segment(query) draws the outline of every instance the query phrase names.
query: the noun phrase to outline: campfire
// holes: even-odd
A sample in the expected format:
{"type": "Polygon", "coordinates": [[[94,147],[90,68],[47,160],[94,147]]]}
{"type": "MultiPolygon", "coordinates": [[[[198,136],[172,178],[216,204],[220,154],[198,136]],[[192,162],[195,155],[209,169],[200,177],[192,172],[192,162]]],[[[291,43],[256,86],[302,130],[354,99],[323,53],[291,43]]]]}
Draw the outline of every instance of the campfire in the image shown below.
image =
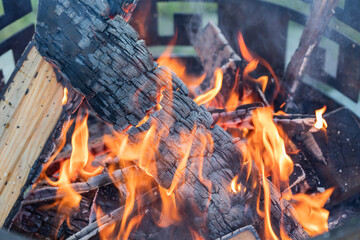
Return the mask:
{"type": "MultiPolygon", "coordinates": [[[[25,52],[16,71],[20,73],[31,71],[29,79],[43,79],[53,85],[38,85],[48,89],[58,89],[44,99],[36,92],[24,93],[24,97],[36,97],[58,115],[34,114],[40,130],[44,118],[53,123],[40,138],[45,140],[38,155],[31,164],[28,172],[10,172],[2,177],[7,184],[11,184],[9,174],[27,181],[16,190],[13,203],[8,208],[2,223],[10,230],[36,239],[303,239],[315,237],[341,225],[347,219],[360,211],[350,201],[357,201],[359,190],[354,182],[359,170],[350,170],[338,163],[339,150],[349,149],[354,153],[360,139],[350,131],[359,132],[359,119],[345,108],[330,108],[325,105],[311,107],[314,111],[304,111],[297,97],[301,92],[301,81],[314,49],[334,13],[337,1],[315,0],[299,45],[286,70],[281,73],[276,72],[265,58],[251,50],[243,32],[236,32],[236,39],[227,39],[217,24],[209,23],[203,28],[190,29],[188,35],[202,67],[199,71],[190,72],[186,60],[172,56],[179,34],[177,31],[160,57],[153,58],[137,31],[130,24],[132,20],[145,21],[148,15],[140,10],[145,1],[85,0],[40,0],[35,36],[25,52]],[[348,174],[344,179],[342,171],[348,174]]],[[[21,115],[23,106],[10,113],[20,119],[33,116],[21,115]]],[[[32,132],[22,138],[33,139],[32,132]]],[[[10,151],[2,156],[12,158],[10,151]]],[[[342,157],[346,158],[348,153],[342,152],[342,157]]],[[[9,93],[4,99],[12,99],[9,93]]],[[[10,122],[10,128],[17,125],[10,122]]]]}

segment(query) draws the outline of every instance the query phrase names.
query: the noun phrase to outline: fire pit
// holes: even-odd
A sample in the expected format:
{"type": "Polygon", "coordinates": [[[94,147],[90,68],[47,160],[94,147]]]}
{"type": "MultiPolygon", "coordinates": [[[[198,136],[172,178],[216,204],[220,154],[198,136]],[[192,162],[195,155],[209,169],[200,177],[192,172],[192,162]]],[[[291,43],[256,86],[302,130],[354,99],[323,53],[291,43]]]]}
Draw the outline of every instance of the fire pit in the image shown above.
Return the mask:
{"type": "Polygon", "coordinates": [[[332,0],[296,1],[291,5],[280,1],[200,1],[188,2],[117,0],[40,0],[34,37],[20,59],[4,91],[1,103],[3,127],[0,132],[1,182],[0,202],[3,206],[1,223],[5,229],[37,239],[306,239],[317,236],[321,239],[340,239],[358,236],[357,224],[349,221],[359,213],[360,173],[360,130],[358,105],[350,101],[360,91],[359,74],[349,72],[347,65],[360,63],[359,55],[344,53],[349,47],[355,52],[359,52],[358,32],[349,26],[344,28],[341,16],[350,6],[332,0]]]}

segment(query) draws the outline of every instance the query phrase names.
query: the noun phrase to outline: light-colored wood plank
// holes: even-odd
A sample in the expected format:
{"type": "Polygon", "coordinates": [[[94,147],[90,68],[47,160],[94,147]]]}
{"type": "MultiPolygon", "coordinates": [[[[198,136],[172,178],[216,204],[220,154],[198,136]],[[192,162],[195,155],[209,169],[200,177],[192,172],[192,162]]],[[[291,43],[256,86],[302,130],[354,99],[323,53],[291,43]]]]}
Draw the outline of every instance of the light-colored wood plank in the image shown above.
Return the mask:
{"type": "Polygon", "coordinates": [[[5,101],[1,102],[0,106],[7,106],[10,101],[12,103],[10,107],[0,108],[0,116],[9,115],[5,117],[0,117],[0,122],[3,127],[0,131],[0,225],[1,227],[19,196],[33,165],[38,158],[45,144],[56,124],[62,111],[63,87],[58,83],[53,69],[50,64],[43,60],[34,47],[29,53],[27,58],[18,72],[15,76],[9,88],[5,94],[5,101]]]}
{"type": "Polygon", "coordinates": [[[14,78],[17,81],[12,81],[8,87],[5,94],[5,98],[0,100],[0,109],[1,113],[0,118],[0,136],[3,134],[4,130],[8,127],[7,124],[10,120],[14,113],[16,108],[23,99],[31,82],[35,76],[39,69],[43,60],[42,58],[35,48],[34,46],[30,51],[27,58],[24,62],[22,66],[16,74],[14,78]]]}

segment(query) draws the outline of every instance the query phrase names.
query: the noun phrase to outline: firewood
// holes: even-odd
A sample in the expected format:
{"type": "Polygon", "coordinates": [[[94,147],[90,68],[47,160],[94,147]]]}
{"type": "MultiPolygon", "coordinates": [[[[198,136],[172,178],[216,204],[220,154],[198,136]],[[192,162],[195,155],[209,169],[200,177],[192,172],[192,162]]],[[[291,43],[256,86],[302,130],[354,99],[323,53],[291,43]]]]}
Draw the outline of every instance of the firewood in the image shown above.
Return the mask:
{"type": "MultiPolygon", "coordinates": [[[[157,145],[149,146],[148,155],[157,157],[149,160],[148,170],[161,187],[171,190],[173,181],[180,179],[174,193],[179,201],[179,207],[184,210],[188,221],[199,229],[205,229],[199,233],[210,239],[217,238],[243,226],[261,222],[256,214],[255,205],[257,196],[255,191],[250,199],[243,199],[238,195],[228,193],[231,180],[243,169],[240,150],[234,145],[230,136],[217,125],[212,126],[213,119],[204,106],[198,106],[188,95],[188,89],[180,79],[167,67],[157,67],[143,41],[138,39],[137,33],[119,16],[109,20],[108,12],[100,10],[87,0],[72,1],[56,0],[40,0],[36,37],[37,49],[50,61],[59,68],[64,76],[87,100],[98,116],[113,126],[115,130],[121,132],[132,126],[136,126],[146,116],[147,112],[155,107],[160,99],[161,109],[152,114],[146,123],[138,127],[133,127],[126,133],[132,142],[141,141],[141,136],[152,128],[157,145]],[[188,207],[194,204],[198,211],[192,211],[188,207]],[[210,185],[202,181],[202,175],[210,185]],[[181,168],[183,173],[178,173],[177,168],[181,168]]],[[[286,218],[288,233],[293,239],[302,239],[308,236],[290,214],[282,216],[279,198],[272,198],[273,211],[277,211],[275,223],[280,224],[280,219],[286,218]]],[[[244,175],[241,180],[248,190],[252,189],[253,181],[258,181],[255,173],[247,183],[244,175]]],[[[101,1],[105,6],[107,1],[101,1]]],[[[279,225],[273,227],[278,229],[279,225]]]]}
{"type": "MultiPolygon", "coordinates": [[[[321,182],[325,188],[335,187],[335,191],[331,198],[332,202],[331,203],[332,205],[343,202],[359,193],[360,185],[360,165],[358,159],[360,152],[360,124],[358,119],[350,110],[343,108],[325,114],[324,117],[328,125],[327,129],[312,133],[311,134],[318,147],[317,149],[308,148],[304,148],[305,153],[307,153],[308,157],[315,160],[310,162],[317,173],[321,182]],[[322,157],[325,161],[325,163],[321,161],[322,157]]],[[[298,140],[302,143],[302,138],[298,140]]]]}
{"type": "MultiPolygon", "coordinates": [[[[125,206],[121,206],[121,207],[106,215],[84,228],[80,231],[66,239],[69,240],[87,240],[92,238],[104,228],[109,225],[117,221],[121,220],[124,214],[125,206]]],[[[137,197],[138,200],[136,201],[138,203],[136,207],[134,207],[132,211],[133,211],[138,208],[141,208],[147,205],[151,204],[151,202],[147,201],[138,201],[140,199],[148,198],[148,196],[152,196],[150,201],[155,201],[159,196],[160,195],[157,188],[153,188],[152,190],[144,194],[137,197]]]]}
{"type": "MultiPolygon", "coordinates": [[[[124,174],[125,172],[125,177],[130,168],[136,167],[134,166],[123,169],[119,169],[115,171],[110,176],[107,172],[90,178],[85,182],[80,182],[71,184],[72,189],[78,193],[84,193],[112,183],[123,182],[125,181],[124,174]]],[[[52,200],[59,198],[63,198],[65,193],[57,193],[62,187],[44,187],[46,188],[35,189],[37,190],[32,191],[22,203],[26,205],[27,204],[32,204],[52,200]]],[[[68,186],[63,186],[64,188],[68,186]]]]}
{"type": "Polygon", "coordinates": [[[260,240],[256,231],[253,227],[254,226],[249,225],[249,226],[244,227],[237,230],[233,232],[218,239],[216,240],[260,240]]]}
{"type": "Polygon", "coordinates": [[[238,54],[232,48],[219,28],[211,22],[205,28],[193,36],[192,43],[198,55],[205,70],[206,78],[200,86],[202,90],[213,87],[214,83],[214,73],[217,68],[221,69],[223,73],[223,79],[222,88],[215,98],[220,102],[225,103],[229,100],[234,88],[234,92],[239,94],[239,100],[241,98],[243,91],[245,85],[253,90],[253,96],[257,97],[259,101],[263,102],[264,104],[269,105],[267,100],[257,83],[251,82],[245,82],[241,75],[242,71],[239,71],[244,68],[245,64],[238,54]]]}
{"type": "Polygon", "coordinates": [[[313,4],[311,13],[307,21],[305,29],[302,34],[300,42],[298,47],[290,61],[281,82],[288,83],[289,88],[286,92],[288,97],[286,101],[287,103],[286,108],[287,112],[289,110],[296,111],[296,107],[293,102],[296,96],[296,94],[301,83],[302,78],[309,61],[312,55],[314,49],[317,45],[321,39],[321,35],[325,30],[330,20],[334,13],[334,9],[337,3],[337,0],[315,0],[313,4]]]}
{"type": "Polygon", "coordinates": [[[58,211],[58,206],[52,206],[50,201],[48,204],[34,204],[24,205],[21,210],[16,216],[10,226],[10,230],[30,237],[34,239],[62,239],[66,236],[69,236],[88,226],[89,222],[88,223],[94,192],[95,191],[83,194],[79,206],[79,211],[72,211],[70,218],[71,226],[69,227],[64,219],[58,211]]]}
{"type": "Polygon", "coordinates": [[[52,132],[60,117],[62,110],[63,87],[57,80],[56,74],[51,65],[45,62],[34,46],[34,44],[30,44],[21,59],[15,72],[10,80],[11,82],[6,91],[0,103],[1,108],[0,129],[0,152],[1,156],[0,165],[0,184],[1,188],[0,201],[0,226],[2,226],[17,200],[31,185],[31,181],[28,177],[39,172],[39,165],[36,163],[45,146],[47,140],[52,132]]]}
{"type": "MultiPolygon", "coordinates": [[[[213,87],[214,83],[215,82],[211,80],[214,78],[214,73],[217,68],[222,68],[224,73],[222,90],[218,96],[223,95],[222,102],[226,102],[229,96],[230,91],[234,86],[235,80],[234,82],[237,69],[241,63],[241,59],[230,46],[225,37],[221,32],[219,28],[212,23],[209,23],[205,28],[192,37],[192,43],[196,52],[200,58],[200,60],[204,68],[207,77],[200,86],[202,90],[213,87]]],[[[240,75],[237,76],[240,78],[240,75]]]]}

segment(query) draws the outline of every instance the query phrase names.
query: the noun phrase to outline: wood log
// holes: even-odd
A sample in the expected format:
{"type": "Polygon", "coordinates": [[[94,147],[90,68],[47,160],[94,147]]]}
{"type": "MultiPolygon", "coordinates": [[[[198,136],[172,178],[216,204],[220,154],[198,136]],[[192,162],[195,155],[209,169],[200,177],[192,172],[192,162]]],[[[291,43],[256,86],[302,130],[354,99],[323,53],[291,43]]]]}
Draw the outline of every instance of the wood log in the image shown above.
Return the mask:
{"type": "Polygon", "coordinates": [[[28,177],[39,172],[39,169],[33,168],[44,148],[47,140],[52,132],[60,116],[62,109],[63,87],[58,81],[52,66],[43,59],[34,46],[34,44],[30,44],[18,64],[15,72],[10,79],[10,83],[7,87],[6,91],[0,102],[1,112],[0,125],[0,203],[0,226],[2,226],[13,207],[19,196],[31,186],[28,177]]]}
{"type": "Polygon", "coordinates": [[[58,211],[57,206],[51,206],[52,201],[44,202],[37,204],[24,205],[21,210],[11,223],[10,230],[35,239],[62,239],[66,236],[74,234],[84,228],[89,224],[89,216],[91,211],[92,201],[95,191],[83,194],[79,207],[80,210],[71,212],[70,221],[72,226],[68,226],[65,220],[58,211]]]}
{"type": "MultiPolygon", "coordinates": [[[[360,149],[360,140],[359,136],[360,132],[360,124],[358,119],[351,111],[344,108],[339,109],[324,115],[324,119],[327,121],[328,127],[325,131],[312,132],[311,135],[318,146],[318,151],[313,151],[308,147],[303,150],[309,155],[309,159],[319,159],[319,161],[312,161],[310,162],[316,171],[323,186],[327,188],[335,187],[335,190],[331,198],[331,205],[342,203],[346,200],[360,193],[360,165],[359,161],[360,149]],[[325,161],[325,163],[321,161],[321,156],[325,161]]],[[[303,143],[303,139],[298,139],[303,143]]]]}
{"type": "Polygon", "coordinates": [[[307,21],[306,26],[302,34],[300,42],[298,47],[290,61],[283,77],[282,82],[287,84],[290,88],[286,91],[287,95],[286,103],[287,102],[286,108],[286,112],[293,111],[297,112],[297,109],[293,102],[295,98],[302,79],[303,75],[314,50],[321,38],[321,35],[325,30],[330,20],[334,13],[333,9],[334,9],[337,3],[337,0],[315,0],[312,6],[312,10],[310,15],[307,21]]]}
{"type": "Polygon", "coordinates": [[[213,80],[216,69],[221,68],[224,74],[222,88],[220,92],[216,97],[218,98],[222,96],[220,100],[224,103],[228,99],[231,89],[235,87],[239,90],[239,86],[233,86],[237,83],[239,85],[241,74],[238,74],[238,81],[235,80],[237,69],[241,67],[241,59],[231,47],[219,28],[210,22],[206,27],[193,36],[192,43],[196,52],[198,55],[206,73],[206,78],[199,87],[201,92],[207,89],[213,88],[215,81],[213,80]]]}
{"type": "Polygon", "coordinates": [[[202,84],[198,87],[201,89],[197,92],[202,92],[207,89],[211,88],[215,85],[214,76],[216,69],[221,69],[223,73],[223,78],[222,87],[215,99],[222,104],[229,102],[227,101],[236,94],[238,95],[238,101],[242,96],[245,89],[252,89],[253,93],[253,97],[267,105],[268,103],[258,84],[254,82],[245,81],[242,76],[242,70],[245,66],[245,62],[233,49],[220,30],[216,25],[209,23],[206,27],[193,36],[192,43],[198,55],[205,70],[206,77],[202,84]]]}
{"type": "MultiPolygon", "coordinates": [[[[157,67],[143,41],[138,39],[137,33],[119,16],[109,20],[106,1],[78,0],[74,1],[54,0],[40,0],[37,30],[35,37],[38,50],[50,61],[59,68],[68,81],[81,93],[85,96],[90,105],[98,115],[120,132],[138,124],[146,115],[148,111],[156,106],[161,95],[161,109],[152,114],[147,122],[139,127],[133,127],[126,133],[132,142],[140,141],[142,136],[153,127],[155,144],[149,146],[148,153],[150,157],[148,170],[160,186],[171,190],[173,181],[180,179],[174,192],[188,223],[199,229],[202,236],[208,239],[214,239],[241,227],[254,223],[263,224],[255,212],[256,198],[256,190],[246,198],[229,192],[230,181],[246,166],[242,166],[240,150],[233,144],[231,137],[217,125],[212,126],[213,119],[204,106],[198,106],[188,95],[188,89],[184,84],[171,70],[164,67],[157,67]],[[184,174],[185,178],[177,171],[179,167],[184,174]]],[[[290,214],[281,216],[287,218],[289,234],[293,239],[302,239],[308,236],[290,214]]],[[[253,181],[258,181],[255,173],[247,183],[244,175],[241,180],[248,190],[252,189],[253,181]]],[[[281,205],[279,199],[274,198],[272,206],[275,211],[279,211],[281,205]]],[[[279,220],[275,223],[280,223],[279,213],[274,215],[279,220]]],[[[273,227],[279,230],[279,225],[273,227]]]]}

